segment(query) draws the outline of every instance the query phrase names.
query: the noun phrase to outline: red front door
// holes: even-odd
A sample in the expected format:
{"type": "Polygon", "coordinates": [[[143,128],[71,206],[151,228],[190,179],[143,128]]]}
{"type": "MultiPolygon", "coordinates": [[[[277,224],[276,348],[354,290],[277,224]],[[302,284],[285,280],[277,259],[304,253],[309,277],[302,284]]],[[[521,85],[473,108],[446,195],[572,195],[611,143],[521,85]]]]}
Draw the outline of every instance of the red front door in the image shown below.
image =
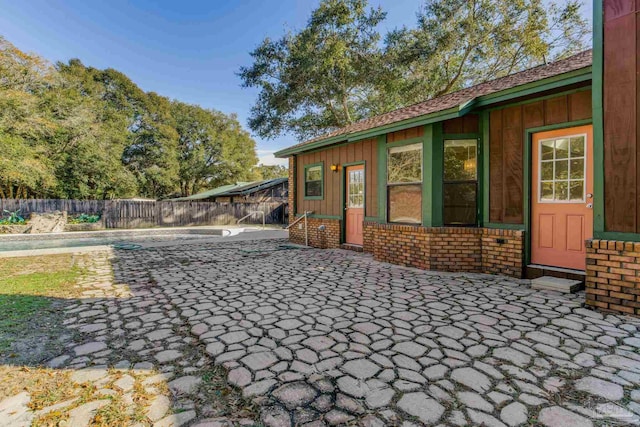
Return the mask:
{"type": "Polygon", "coordinates": [[[365,186],[364,165],[351,166],[346,168],[346,203],[345,210],[346,224],[345,237],[346,243],[358,245],[363,245],[363,227],[364,215],[365,193],[365,186]]]}
{"type": "Polygon", "coordinates": [[[586,266],[586,257],[585,240],[592,237],[593,223],[593,163],[592,159],[593,139],[592,127],[590,125],[533,134],[532,152],[532,184],[531,263],[536,264],[583,270],[586,266]]]}

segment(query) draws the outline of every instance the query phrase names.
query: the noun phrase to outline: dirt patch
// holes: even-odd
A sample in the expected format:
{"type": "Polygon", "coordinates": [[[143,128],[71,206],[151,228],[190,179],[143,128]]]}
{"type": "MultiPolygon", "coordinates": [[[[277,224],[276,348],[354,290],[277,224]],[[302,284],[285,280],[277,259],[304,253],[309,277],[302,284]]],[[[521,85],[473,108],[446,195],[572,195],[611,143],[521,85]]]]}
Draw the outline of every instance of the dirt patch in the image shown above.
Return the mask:
{"type": "Polygon", "coordinates": [[[0,312],[4,314],[0,320],[0,363],[35,367],[62,352],[65,344],[73,337],[63,325],[64,318],[63,308],[74,302],[80,291],[76,288],[77,281],[82,277],[83,271],[76,264],[77,259],[69,254],[46,257],[15,258],[5,260],[0,267],[0,312]]]}
{"type": "Polygon", "coordinates": [[[64,231],[65,226],[67,222],[67,212],[65,211],[61,212],[57,211],[56,212],[46,213],[32,213],[30,217],[29,224],[30,228],[28,232],[32,234],[45,233],[60,232],[64,231]]]}

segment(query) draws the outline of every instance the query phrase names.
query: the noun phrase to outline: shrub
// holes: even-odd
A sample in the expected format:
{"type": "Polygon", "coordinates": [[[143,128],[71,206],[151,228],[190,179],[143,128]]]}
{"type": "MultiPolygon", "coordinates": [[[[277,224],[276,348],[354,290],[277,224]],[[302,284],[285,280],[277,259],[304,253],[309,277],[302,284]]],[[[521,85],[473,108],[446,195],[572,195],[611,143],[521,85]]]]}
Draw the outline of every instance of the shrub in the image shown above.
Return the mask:
{"type": "Polygon", "coordinates": [[[97,214],[93,215],[89,214],[84,214],[84,213],[75,217],[69,218],[68,221],[69,224],[95,223],[99,221],[101,216],[97,214]]]}
{"type": "Polygon", "coordinates": [[[0,218],[0,225],[18,225],[25,224],[26,220],[20,215],[20,210],[17,210],[12,212],[7,210],[3,210],[3,213],[9,215],[5,218],[0,218]]]}

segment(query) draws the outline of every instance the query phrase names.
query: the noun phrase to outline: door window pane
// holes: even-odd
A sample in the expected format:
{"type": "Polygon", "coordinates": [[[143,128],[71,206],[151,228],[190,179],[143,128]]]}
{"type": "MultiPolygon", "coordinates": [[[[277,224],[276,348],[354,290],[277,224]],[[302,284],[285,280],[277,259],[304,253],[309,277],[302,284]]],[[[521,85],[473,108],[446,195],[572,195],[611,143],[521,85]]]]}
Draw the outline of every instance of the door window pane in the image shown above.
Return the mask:
{"type": "Polygon", "coordinates": [[[568,140],[566,139],[558,139],[555,143],[555,158],[558,159],[566,159],[568,156],[568,140]]]}
{"type": "Polygon", "coordinates": [[[544,180],[553,180],[553,170],[554,162],[552,161],[543,161],[541,165],[541,179],[544,180]]]}
{"type": "Polygon", "coordinates": [[[422,221],[422,185],[395,185],[388,188],[388,202],[389,200],[388,212],[389,222],[420,224],[422,221]]]}
{"type": "Polygon", "coordinates": [[[565,201],[578,202],[584,201],[585,185],[585,163],[586,139],[584,135],[541,141],[539,147],[540,162],[539,167],[539,200],[543,202],[565,201]]]}
{"type": "Polygon", "coordinates": [[[570,169],[570,178],[573,179],[583,179],[584,177],[584,159],[582,158],[580,159],[573,159],[571,160],[570,169]]]}
{"type": "Polygon", "coordinates": [[[552,200],[554,199],[553,194],[553,182],[542,182],[541,189],[541,199],[544,200],[552,200]]]}
{"type": "Polygon", "coordinates": [[[581,179],[580,181],[570,181],[570,200],[575,201],[582,201],[584,198],[584,183],[581,179]]]}
{"type": "Polygon", "coordinates": [[[581,137],[574,137],[570,138],[571,150],[571,157],[584,157],[584,137],[580,136],[581,137]]]}
{"type": "Polygon", "coordinates": [[[355,171],[349,171],[348,202],[348,207],[353,208],[364,208],[364,170],[357,170],[355,171]]]}
{"type": "Polygon", "coordinates": [[[543,141],[541,147],[541,159],[544,160],[553,160],[554,158],[554,141],[543,141]]]}
{"type": "Polygon", "coordinates": [[[556,180],[563,179],[567,179],[568,177],[568,161],[564,160],[559,160],[555,162],[555,171],[554,176],[556,180]]]}
{"type": "Polygon", "coordinates": [[[554,197],[555,195],[555,200],[567,200],[568,198],[568,185],[567,181],[556,181],[555,184],[555,190],[554,197]]]}

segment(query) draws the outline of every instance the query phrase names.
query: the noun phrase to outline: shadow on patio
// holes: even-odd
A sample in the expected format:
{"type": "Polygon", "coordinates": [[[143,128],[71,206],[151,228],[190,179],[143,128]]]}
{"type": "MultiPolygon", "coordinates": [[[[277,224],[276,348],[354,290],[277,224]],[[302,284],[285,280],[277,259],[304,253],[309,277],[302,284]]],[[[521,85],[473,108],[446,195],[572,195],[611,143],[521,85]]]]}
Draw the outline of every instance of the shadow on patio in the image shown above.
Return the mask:
{"type": "Polygon", "coordinates": [[[114,281],[112,272],[113,252],[96,253],[2,260],[0,286],[0,306],[3,314],[0,325],[0,425],[67,425],[71,426],[94,425],[180,425],[206,418],[230,416],[249,425],[256,416],[255,406],[243,399],[240,391],[228,385],[224,368],[214,366],[205,351],[191,335],[188,327],[172,308],[170,301],[154,290],[153,284],[142,277],[114,281]]]}

